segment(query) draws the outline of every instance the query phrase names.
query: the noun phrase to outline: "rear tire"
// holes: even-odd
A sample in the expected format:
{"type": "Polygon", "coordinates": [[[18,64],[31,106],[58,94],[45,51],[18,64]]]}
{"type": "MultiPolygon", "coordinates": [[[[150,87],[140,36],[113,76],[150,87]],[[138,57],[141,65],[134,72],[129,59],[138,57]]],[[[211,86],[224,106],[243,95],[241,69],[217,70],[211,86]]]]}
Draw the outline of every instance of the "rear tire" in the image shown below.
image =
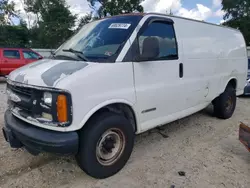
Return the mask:
{"type": "Polygon", "coordinates": [[[233,86],[232,85],[228,85],[224,92],[218,97],[215,99],[213,103],[214,107],[214,115],[219,118],[223,119],[227,119],[231,118],[235,110],[236,105],[236,101],[237,97],[236,96],[236,92],[233,86]]]}
{"type": "Polygon", "coordinates": [[[135,133],[133,127],[129,121],[125,117],[109,112],[105,112],[94,117],[89,121],[85,127],[81,130],[79,134],[80,142],[79,151],[76,157],[77,162],[81,169],[94,178],[101,179],[109,177],[115,174],[121,170],[125,165],[130,157],[133,149],[135,133]]]}

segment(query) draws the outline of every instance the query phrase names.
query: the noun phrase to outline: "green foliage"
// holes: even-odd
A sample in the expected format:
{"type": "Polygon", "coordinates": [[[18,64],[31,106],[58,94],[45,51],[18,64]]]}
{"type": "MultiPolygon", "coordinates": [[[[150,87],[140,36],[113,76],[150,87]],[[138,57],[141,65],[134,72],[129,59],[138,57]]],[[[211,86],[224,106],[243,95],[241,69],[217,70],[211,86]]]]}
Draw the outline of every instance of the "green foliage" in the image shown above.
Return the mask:
{"type": "Polygon", "coordinates": [[[7,0],[0,0],[0,46],[17,47],[26,47],[28,44],[28,30],[26,24],[25,24],[22,19],[19,26],[14,26],[12,22],[12,18],[17,17],[17,13],[14,7],[16,7],[15,6],[14,2],[11,2],[7,0]]]}
{"type": "Polygon", "coordinates": [[[80,17],[78,28],[75,30],[77,31],[82,28],[82,27],[88,23],[92,20],[92,18],[91,14],[88,14],[86,15],[81,18],[80,17]]]}
{"type": "MultiPolygon", "coordinates": [[[[121,0],[99,0],[102,6],[101,7],[98,11],[98,17],[100,18],[108,16],[106,15],[112,15],[110,16],[126,13],[139,12],[143,12],[143,7],[139,4],[144,0],[125,0],[127,1],[121,0]]],[[[93,7],[97,1],[98,0],[88,0],[93,8],[94,10],[94,7],[93,7]]]]}
{"type": "Polygon", "coordinates": [[[37,15],[38,22],[30,31],[31,38],[32,42],[32,47],[52,48],[56,48],[68,38],[73,34],[73,30],[72,30],[75,25],[76,16],[71,14],[69,8],[66,4],[65,0],[25,0],[25,9],[28,11],[33,13],[37,15]]]}
{"type": "Polygon", "coordinates": [[[8,25],[12,24],[12,22],[11,18],[16,17],[18,17],[15,10],[15,6],[14,2],[10,2],[9,0],[1,0],[0,3],[0,25],[8,25]]]}
{"type": "Polygon", "coordinates": [[[250,0],[223,0],[222,3],[223,8],[221,9],[227,13],[224,16],[224,20],[226,20],[226,22],[222,25],[224,25],[238,29],[242,32],[245,38],[245,39],[248,46],[250,43],[250,29],[249,31],[250,25],[250,0]]]}
{"type": "MultiPolygon", "coordinates": [[[[28,21],[28,29],[26,24],[22,19],[19,26],[10,26],[13,17],[17,17],[17,13],[14,8],[15,6],[14,2],[9,0],[0,0],[0,46],[9,46],[41,48],[56,48],[60,45],[83,26],[93,20],[98,19],[92,17],[90,13],[79,19],[79,26],[75,29],[76,16],[71,13],[67,4],[65,0],[21,0],[24,4],[24,8],[27,13],[33,13],[36,17],[36,21],[34,25],[30,25],[30,21],[28,21]]],[[[98,12],[98,17],[101,18],[110,15],[115,15],[124,13],[139,12],[143,12],[143,7],[139,4],[144,0],[99,0],[102,5],[98,12]]],[[[93,7],[97,0],[88,0],[93,7]]]]}
{"type": "Polygon", "coordinates": [[[39,11],[40,13],[42,9],[46,9],[46,5],[47,6],[49,2],[48,1],[38,0],[24,0],[25,8],[26,11],[29,12],[33,12],[35,14],[39,13],[39,11]]]}
{"type": "Polygon", "coordinates": [[[1,32],[0,39],[0,46],[9,47],[28,47],[29,41],[28,30],[26,26],[22,24],[18,26],[4,25],[0,26],[0,34],[1,32]]]}

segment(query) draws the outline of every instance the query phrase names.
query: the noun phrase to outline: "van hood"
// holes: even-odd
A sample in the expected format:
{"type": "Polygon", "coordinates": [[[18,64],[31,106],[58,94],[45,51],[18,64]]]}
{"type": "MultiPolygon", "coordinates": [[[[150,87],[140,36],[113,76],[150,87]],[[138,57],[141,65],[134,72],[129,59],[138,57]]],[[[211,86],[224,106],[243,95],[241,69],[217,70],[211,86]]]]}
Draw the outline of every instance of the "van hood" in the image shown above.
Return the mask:
{"type": "Polygon", "coordinates": [[[63,79],[88,66],[89,64],[86,62],[79,61],[57,60],[48,59],[44,59],[38,61],[34,63],[28,64],[12,72],[11,73],[8,77],[11,81],[19,82],[20,83],[39,86],[50,87],[56,87],[57,83],[63,79]]]}

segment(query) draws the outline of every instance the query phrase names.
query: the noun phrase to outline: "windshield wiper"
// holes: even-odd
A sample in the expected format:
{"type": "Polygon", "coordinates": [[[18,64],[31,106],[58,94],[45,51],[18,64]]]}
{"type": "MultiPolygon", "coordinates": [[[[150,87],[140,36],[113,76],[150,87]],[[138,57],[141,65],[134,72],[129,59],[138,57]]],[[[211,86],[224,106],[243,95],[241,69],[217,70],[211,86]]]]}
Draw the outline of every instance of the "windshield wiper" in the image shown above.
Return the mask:
{"type": "Polygon", "coordinates": [[[63,49],[62,51],[66,52],[70,52],[74,54],[82,60],[85,61],[89,61],[88,58],[87,59],[81,51],[78,51],[71,48],[67,49],[63,49]]]}

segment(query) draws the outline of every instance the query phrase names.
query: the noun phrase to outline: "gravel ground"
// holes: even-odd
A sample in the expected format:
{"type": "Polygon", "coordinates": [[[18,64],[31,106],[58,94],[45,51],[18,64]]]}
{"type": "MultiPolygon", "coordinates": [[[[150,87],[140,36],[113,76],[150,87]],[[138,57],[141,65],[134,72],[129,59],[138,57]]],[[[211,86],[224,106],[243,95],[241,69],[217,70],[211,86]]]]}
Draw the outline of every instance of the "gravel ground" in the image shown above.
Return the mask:
{"type": "MultiPolygon", "coordinates": [[[[24,187],[27,188],[56,187],[67,188],[71,187],[78,188],[91,188],[106,187],[110,188],[125,187],[125,188],[142,187],[170,188],[172,184],[177,188],[185,187],[186,188],[245,188],[250,187],[250,181],[249,177],[250,169],[250,154],[238,140],[238,127],[240,121],[246,122],[250,122],[250,98],[239,98],[235,114],[230,120],[220,120],[211,116],[212,109],[210,107],[203,111],[196,114],[170,124],[163,126],[161,130],[155,129],[146,133],[137,136],[133,154],[125,168],[116,175],[110,178],[103,180],[97,180],[90,177],[80,170],[75,162],[73,157],[61,157],[48,154],[41,154],[35,157],[31,155],[23,149],[11,149],[0,133],[0,188],[24,187]],[[183,171],[187,174],[184,176],[179,176],[178,171],[183,171]]],[[[3,114],[6,107],[5,85],[4,80],[0,80],[0,128],[4,125],[3,114]]]]}

